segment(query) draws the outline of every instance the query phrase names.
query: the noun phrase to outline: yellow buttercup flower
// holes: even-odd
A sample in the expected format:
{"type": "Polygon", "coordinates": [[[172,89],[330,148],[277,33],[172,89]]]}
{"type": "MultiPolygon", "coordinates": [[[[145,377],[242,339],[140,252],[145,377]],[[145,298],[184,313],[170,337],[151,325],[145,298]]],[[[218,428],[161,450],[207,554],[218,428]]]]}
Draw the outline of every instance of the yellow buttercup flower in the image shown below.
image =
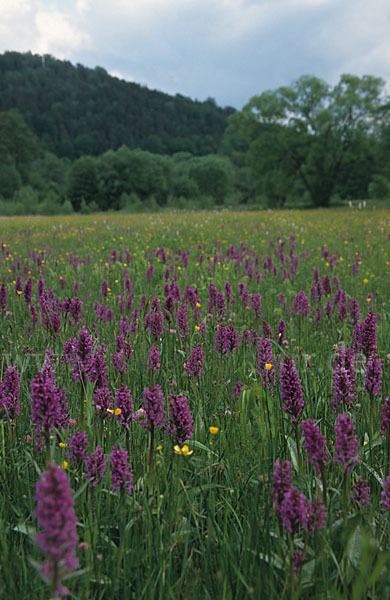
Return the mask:
{"type": "Polygon", "coordinates": [[[272,364],[268,363],[265,364],[265,369],[268,371],[272,369],[272,364]]]}
{"type": "Polygon", "coordinates": [[[63,469],[66,469],[68,467],[68,463],[65,459],[62,464],[63,469]]]}
{"type": "Polygon", "coordinates": [[[180,455],[188,456],[192,454],[193,454],[193,450],[189,450],[189,449],[188,445],[183,445],[181,449],[179,445],[175,445],[174,448],[174,453],[180,455]]]}
{"type": "Polygon", "coordinates": [[[59,445],[62,449],[63,448],[67,447],[67,444],[62,442],[60,442],[59,445]]]}
{"type": "Polygon", "coordinates": [[[120,415],[122,411],[121,410],[120,408],[116,408],[115,410],[109,409],[107,409],[107,413],[108,412],[117,416],[118,415],[120,415]]]}
{"type": "Polygon", "coordinates": [[[214,435],[218,433],[219,429],[219,428],[214,426],[210,426],[209,428],[209,432],[214,435]]]}

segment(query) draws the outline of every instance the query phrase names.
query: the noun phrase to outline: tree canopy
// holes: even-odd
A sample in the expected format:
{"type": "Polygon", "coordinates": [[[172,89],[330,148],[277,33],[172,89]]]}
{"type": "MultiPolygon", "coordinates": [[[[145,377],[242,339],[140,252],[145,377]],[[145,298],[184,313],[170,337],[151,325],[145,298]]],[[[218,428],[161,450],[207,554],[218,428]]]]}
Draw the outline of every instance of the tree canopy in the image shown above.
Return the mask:
{"type": "Polygon", "coordinates": [[[20,113],[15,110],[10,110],[5,112],[0,112],[0,196],[9,197],[13,195],[27,179],[33,160],[38,157],[40,148],[38,139],[28,127],[20,113]]]}
{"type": "Polygon", "coordinates": [[[91,69],[80,64],[74,65],[67,61],[61,61],[49,55],[42,56],[29,53],[6,52],[0,56],[0,112],[16,107],[24,117],[29,127],[40,139],[44,148],[60,157],[67,157],[73,160],[83,155],[99,155],[106,151],[125,145],[131,149],[140,148],[151,152],[169,155],[179,151],[186,151],[201,155],[217,152],[227,124],[227,118],[234,112],[234,108],[221,108],[210,98],[203,102],[193,100],[178,94],[173,96],[110,76],[102,67],[91,69]]]}
{"type": "Polygon", "coordinates": [[[100,210],[156,210],[160,207],[202,208],[235,203],[275,207],[305,205],[323,206],[345,199],[390,198],[390,100],[385,94],[384,82],[378,77],[343,75],[334,87],[313,76],[303,76],[292,84],[253,97],[241,111],[218,108],[212,97],[201,103],[177,95],[173,97],[112,78],[101,68],[91,69],[46,57],[9,52],[0,57],[0,214],[52,214],[58,210],[89,212],[100,210]]]}
{"type": "Polygon", "coordinates": [[[281,87],[273,91],[267,91],[251,99],[243,109],[230,117],[227,133],[231,148],[240,147],[245,149],[255,189],[266,194],[280,204],[285,202],[289,190],[297,186],[308,193],[313,204],[323,206],[329,204],[332,195],[343,180],[352,177],[358,156],[363,157],[366,153],[373,155],[367,174],[366,189],[375,169],[374,160],[380,130],[384,123],[385,106],[384,83],[382,79],[368,75],[361,78],[351,75],[342,75],[338,84],[332,87],[320,79],[313,76],[303,76],[289,87],[281,87]]]}
{"type": "Polygon", "coordinates": [[[28,127],[19,111],[15,110],[8,110],[10,111],[0,112],[0,158],[1,162],[13,167],[18,171],[24,175],[30,166],[32,161],[39,155],[39,142],[37,138],[28,127]]]}

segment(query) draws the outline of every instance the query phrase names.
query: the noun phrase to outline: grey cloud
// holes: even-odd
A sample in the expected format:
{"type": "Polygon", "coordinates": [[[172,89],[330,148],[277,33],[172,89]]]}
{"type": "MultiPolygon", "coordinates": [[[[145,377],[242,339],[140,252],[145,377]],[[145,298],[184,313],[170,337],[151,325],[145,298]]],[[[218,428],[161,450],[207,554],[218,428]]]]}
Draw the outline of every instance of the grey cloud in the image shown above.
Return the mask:
{"type": "MultiPolygon", "coordinates": [[[[211,96],[221,105],[232,105],[240,109],[254,94],[283,85],[288,85],[303,74],[314,74],[333,84],[343,72],[376,74],[390,80],[389,35],[390,20],[387,0],[374,0],[375,8],[360,0],[236,0],[148,0],[136,1],[112,0],[110,4],[99,0],[90,3],[78,0],[79,11],[73,6],[73,24],[76,30],[88,35],[89,43],[73,50],[68,59],[92,67],[98,65],[156,89],[172,94],[179,93],[201,100],[211,96]]],[[[26,50],[25,46],[18,48],[19,41],[15,40],[15,49],[26,50]]],[[[0,15],[0,31],[3,24],[0,15]]]]}

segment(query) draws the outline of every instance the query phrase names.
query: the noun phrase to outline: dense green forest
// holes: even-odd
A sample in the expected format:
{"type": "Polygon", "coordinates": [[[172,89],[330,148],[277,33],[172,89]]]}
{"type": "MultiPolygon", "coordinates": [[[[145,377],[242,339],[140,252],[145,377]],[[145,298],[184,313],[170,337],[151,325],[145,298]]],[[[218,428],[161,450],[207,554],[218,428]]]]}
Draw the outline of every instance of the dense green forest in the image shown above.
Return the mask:
{"type": "Polygon", "coordinates": [[[229,116],[234,112],[233,108],[218,108],[212,98],[200,103],[179,95],[173,96],[110,76],[101,66],[91,70],[78,63],[75,67],[69,62],[56,59],[49,55],[41,56],[28,53],[6,52],[0,56],[0,112],[15,108],[21,112],[27,124],[48,150],[60,157],[75,159],[83,155],[98,155],[109,149],[118,149],[122,144],[131,149],[139,148],[153,152],[167,154],[184,151],[197,155],[213,153],[218,150],[229,116]]]}
{"type": "Polygon", "coordinates": [[[225,205],[270,206],[323,206],[349,199],[390,198],[390,102],[385,92],[385,82],[377,77],[344,75],[334,87],[315,77],[303,76],[291,85],[253,97],[241,111],[219,108],[211,98],[201,103],[179,95],[172,96],[109,76],[103,68],[91,69],[47,56],[7,52],[0,56],[0,214],[54,214],[59,212],[111,210],[156,210],[161,207],[202,208],[225,205]]]}

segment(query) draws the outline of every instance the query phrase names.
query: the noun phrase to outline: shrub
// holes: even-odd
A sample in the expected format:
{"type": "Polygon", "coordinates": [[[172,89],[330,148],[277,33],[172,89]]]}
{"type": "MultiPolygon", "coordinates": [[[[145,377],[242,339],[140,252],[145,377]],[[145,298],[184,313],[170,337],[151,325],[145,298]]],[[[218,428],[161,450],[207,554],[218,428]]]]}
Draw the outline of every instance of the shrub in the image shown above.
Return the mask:
{"type": "Polygon", "coordinates": [[[368,187],[369,197],[373,199],[390,198],[390,183],[389,179],[382,175],[376,173],[373,178],[368,187]]]}

